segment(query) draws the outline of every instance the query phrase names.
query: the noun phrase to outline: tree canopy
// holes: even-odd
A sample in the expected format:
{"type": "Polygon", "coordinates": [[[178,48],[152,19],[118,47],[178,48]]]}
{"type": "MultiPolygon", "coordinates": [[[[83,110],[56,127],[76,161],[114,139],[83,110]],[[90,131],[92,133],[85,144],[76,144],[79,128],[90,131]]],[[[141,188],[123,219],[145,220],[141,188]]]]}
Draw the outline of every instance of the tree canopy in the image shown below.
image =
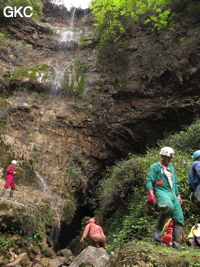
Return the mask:
{"type": "Polygon", "coordinates": [[[128,22],[132,21],[138,21],[140,15],[146,15],[143,23],[153,22],[153,26],[157,29],[160,29],[168,25],[168,21],[172,14],[169,4],[172,0],[92,0],[91,7],[96,23],[97,31],[99,35],[101,41],[110,39],[114,42],[117,37],[125,32],[128,26],[128,22]]]}

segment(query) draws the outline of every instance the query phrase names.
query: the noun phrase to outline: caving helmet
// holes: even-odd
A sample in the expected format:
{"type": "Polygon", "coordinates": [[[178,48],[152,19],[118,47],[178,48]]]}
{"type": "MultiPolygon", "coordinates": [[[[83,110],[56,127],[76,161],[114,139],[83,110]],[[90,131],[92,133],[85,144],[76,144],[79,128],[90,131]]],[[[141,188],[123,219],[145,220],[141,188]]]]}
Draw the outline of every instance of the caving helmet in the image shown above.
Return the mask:
{"type": "Polygon", "coordinates": [[[198,150],[193,153],[193,158],[196,159],[200,156],[200,150],[198,150]]]}
{"type": "Polygon", "coordinates": [[[86,222],[89,223],[96,223],[96,222],[95,218],[91,218],[86,222]]]}
{"type": "Polygon", "coordinates": [[[160,155],[164,156],[173,157],[175,156],[175,154],[174,150],[170,147],[163,147],[162,149],[161,147],[160,155]]]}
{"type": "Polygon", "coordinates": [[[13,164],[17,164],[17,161],[16,160],[12,160],[11,163],[13,164]]]}

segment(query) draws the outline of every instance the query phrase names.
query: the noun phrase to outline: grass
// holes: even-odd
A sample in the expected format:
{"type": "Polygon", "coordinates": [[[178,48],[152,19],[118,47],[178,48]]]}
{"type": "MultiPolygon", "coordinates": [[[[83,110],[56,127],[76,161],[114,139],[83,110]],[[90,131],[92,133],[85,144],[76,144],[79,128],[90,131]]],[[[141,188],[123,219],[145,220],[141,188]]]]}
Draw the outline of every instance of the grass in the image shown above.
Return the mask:
{"type": "Polygon", "coordinates": [[[130,266],[130,267],[134,266],[169,267],[173,266],[184,267],[200,266],[199,248],[193,248],[186,246],[183,242],[182,247],[189,249],[187,250],[181,250],[168,247],[166,245],[155,242],[150,242],[134,240],[124,244],[117,250],[111,253],[110,262],[110,267],[126,267],[130,266]]]}

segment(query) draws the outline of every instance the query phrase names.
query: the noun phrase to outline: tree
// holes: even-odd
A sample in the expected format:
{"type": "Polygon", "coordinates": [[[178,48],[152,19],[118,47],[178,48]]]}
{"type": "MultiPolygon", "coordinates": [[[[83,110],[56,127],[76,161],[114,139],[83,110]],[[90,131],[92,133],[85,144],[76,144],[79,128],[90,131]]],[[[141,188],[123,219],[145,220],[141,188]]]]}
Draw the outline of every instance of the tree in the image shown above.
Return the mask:
{"type": "Polygon", "coordinates": [[[171,10],[168,5],[170,2],[170,0],[93,0],[90,7],[94,16],[96,23],[97,33],[100,39],[101,43],[107,42],[109,40],[115,42],[119,37],[121,35],[126,32],[126,26],[129,25],[125,22],[132,21],[137,21],[140,15],[147,14],[148,18],[146,17],[145,23],[149,22],[153,22],[155,28],[160,29],[167,26],[168,22],[168,19],[171,15],[171,10]]]}

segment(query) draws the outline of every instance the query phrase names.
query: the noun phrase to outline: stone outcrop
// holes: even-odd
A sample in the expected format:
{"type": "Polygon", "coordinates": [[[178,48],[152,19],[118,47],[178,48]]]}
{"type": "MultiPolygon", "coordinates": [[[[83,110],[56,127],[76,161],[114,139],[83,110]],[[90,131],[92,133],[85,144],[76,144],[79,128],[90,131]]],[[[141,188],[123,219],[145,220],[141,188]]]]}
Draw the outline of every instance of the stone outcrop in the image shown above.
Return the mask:
{"type": "Polygon", "coordinates": [[[107,253],[105,249],[103,248],[97,248],[90,246],[89,246],[81,252],[73,261],[69,266],[70,267],[78,267],[82,265],[83,264],[88,267],[104,267],[108,266],[109,258],[107,253]]]}

